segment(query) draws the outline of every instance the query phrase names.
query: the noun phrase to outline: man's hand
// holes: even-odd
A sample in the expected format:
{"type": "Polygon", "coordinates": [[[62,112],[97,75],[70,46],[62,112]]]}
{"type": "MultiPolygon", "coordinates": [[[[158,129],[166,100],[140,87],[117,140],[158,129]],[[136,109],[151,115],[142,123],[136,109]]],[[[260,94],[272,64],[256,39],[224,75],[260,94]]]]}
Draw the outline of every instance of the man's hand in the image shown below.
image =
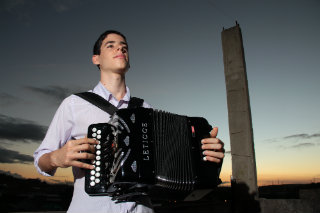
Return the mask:
{"type": "Polygon", "coordinates": [[[225,149],[224,151],[224,144],[218,137],[217,139],[218,129],[217,127],[214,127],[210,133],[210,138],[206,138],[201,141],[202,145],[202,149],[204,150],[203,154],[205,155],[204,160],[208,160],[209,161],[219,163],[223,161],[225,149]]]}
{"type": "Polygon", "coordinates": [[[93,169],[93,166],[89,164],[79,161],[82,159],[94,159],[95,157],[94,153],[95,151],[94,145],[98,144],[98,143],[95,139],[89,138],[83,138],[81,139],[68,141],[62,148],[53,152],[52,152],[51,156],[52,162],[51,162],[53,166],[58,167],[65,168],[71,166],[88,169],[93,169]]]}
{"type": "Polygon", "coordinates": [[[83,139],[71,140],[69,141],[61,148],[52,152],[42,155],[39,160],[38,164],[41,170],[48,172],[55,170],[59,167],[64,168],[72,166],[88,169],[93,169],[93,166],[89,164],[79,161],[82,159],[94,159],[95,157],[94,153],[95,151],[94,145],[99,144],[95,139],[87,138],[81,138],[83,139]]]}

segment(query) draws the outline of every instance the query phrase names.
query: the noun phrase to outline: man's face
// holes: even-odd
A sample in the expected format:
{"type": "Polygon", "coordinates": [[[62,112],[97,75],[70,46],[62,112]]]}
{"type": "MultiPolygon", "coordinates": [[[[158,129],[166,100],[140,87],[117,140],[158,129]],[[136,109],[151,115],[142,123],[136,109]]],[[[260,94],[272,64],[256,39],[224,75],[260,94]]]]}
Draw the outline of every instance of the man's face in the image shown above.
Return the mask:
{"type": "Polygon", "coordinates": [[[103,41],[100,50],[100,55],[94,55],[92,59],[93,63],[97,65],[100,65],[100,70],[103,72],[115,72],[120,74],[123,73],[123,74],[128,70],[129,66],[129,62],[128,47],[126,42],[123,37],[117,34],[109,34],[103,41]]]}

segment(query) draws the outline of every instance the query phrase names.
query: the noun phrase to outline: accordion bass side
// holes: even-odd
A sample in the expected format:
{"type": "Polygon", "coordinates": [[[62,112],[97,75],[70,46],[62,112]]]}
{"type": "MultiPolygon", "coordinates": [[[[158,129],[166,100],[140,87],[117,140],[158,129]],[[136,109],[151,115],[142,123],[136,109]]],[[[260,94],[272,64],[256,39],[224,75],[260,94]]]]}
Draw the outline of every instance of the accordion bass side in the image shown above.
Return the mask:
{"type": "Polygon", "coordinates": [[[91,162],[96,168],[92,170],[86,170],[85,175],[85,190],[90,196],[103,195],[107,195],[120,200],[131,196],[147,194],[150,189],[154,188],[158,188],[170,191],[189,192],[196,189],[209,188],[213,188],[222,182],[219,180],[220,164],[203,161],[203,156],[201,146],[201,139],[208,137],[212,128],[204,118],[183,116],[157,110],[142,108],[135,109],[122,109],[116,112],[112,117],[109,123],[91,124],[88,129],[88,137],[94,138],[99,141],[99,145],[96,145],[96,159],[91,162]]]}

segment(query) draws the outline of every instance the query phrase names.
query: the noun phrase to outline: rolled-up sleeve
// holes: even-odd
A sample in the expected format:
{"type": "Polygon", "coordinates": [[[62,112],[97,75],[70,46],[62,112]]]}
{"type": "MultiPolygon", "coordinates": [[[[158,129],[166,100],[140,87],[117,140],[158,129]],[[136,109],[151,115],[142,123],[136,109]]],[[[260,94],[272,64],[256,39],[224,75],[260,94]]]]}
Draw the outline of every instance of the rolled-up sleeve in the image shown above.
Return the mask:
{"type": "Polygon", "coordinates": [[[38,164],[40,157],[45,154],[56,150],[60,148],[71,138],[71,134],[74,123],[72,108],[72,98],[68,96],[61,104],[56,112],[52,121],[48,129],[44,139],[38,148],[34,153],[34,164],[36,168],[39,173],[45,176],[53,176],[56,172],[55,170],[48,172],[42,171],[38,164]]]}

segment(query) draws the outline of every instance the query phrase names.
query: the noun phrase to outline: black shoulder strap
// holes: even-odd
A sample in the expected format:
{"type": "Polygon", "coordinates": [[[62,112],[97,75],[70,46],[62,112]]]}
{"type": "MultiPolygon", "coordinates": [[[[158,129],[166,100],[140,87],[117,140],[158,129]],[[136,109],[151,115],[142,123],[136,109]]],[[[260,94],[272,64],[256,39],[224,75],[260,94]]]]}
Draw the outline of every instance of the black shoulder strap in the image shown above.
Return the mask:
{"type": "Polygon", "coordinates": [[[110,114],[111,115],[115,113],[118,109],[113,105],[105,99],[98,95],[94,93],[90,92],[82,92],[84,93],[80,93],[74,94],[84,99],[94,105],[106,112],[110,114]]]}
{"type": "Polygon", "coordinates": [[[131,108],[129,109],[133,108],[142,107],[144,102],[144,100],[136,97],[131,97],[129,102],[128,104],[128,108],[131,108]]]}
{"type": "MultiPolygon", "coordinates": [[[[90,92],[83,92],[74,94],[82,98],[101,109],[111,115],[115,113],[118,109],[108,101],[100,96],[94,93],[90,92]]],[[[142,107],[144,100],[139,98],[133,97],[131,97],[128,106],[128,108],[133,108],[142,107]]]]}

